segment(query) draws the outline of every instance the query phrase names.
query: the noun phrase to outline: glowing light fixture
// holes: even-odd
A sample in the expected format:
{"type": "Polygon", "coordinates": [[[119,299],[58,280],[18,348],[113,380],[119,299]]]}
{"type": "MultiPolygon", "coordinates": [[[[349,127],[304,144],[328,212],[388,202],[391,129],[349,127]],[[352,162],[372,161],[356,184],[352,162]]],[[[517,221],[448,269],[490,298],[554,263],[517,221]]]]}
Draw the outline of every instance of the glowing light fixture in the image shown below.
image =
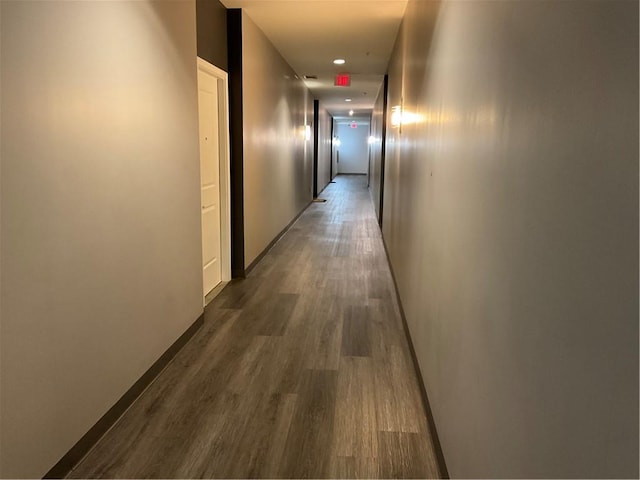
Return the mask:
{"type": "Polygon", "coordinates": [[[351,98],[347,98],[346,100],[345,98],[345,102],[350,102],[353,100],[351,98]]]}
{"type": "Polygon", "coordinates": [[[333,63],[337,65],[342,65],[346,63],[346,61],[345,59],[337,58],[333,60],[333,63]]]}
{"type": "Polygon", "coordinates": [[[349,113],[350,116],[353,116],[354,114],[354,110],[350,110],[349,113]]]}
{"type": "Polygon", "coordinates": [[[391,121],[392,127],[396,127],[400,126],[401,122],[402,113],[400,104],[392,107],[391,121]]]}
{"type": "Polygon", "coordinates": [[[391,112],[391,125],[394,127],[398,127],[402,128],[403,125],[413,124],[422,122],[425,119],[422,115],[411,112],[405,111],[401,105],[397,105],[392,107],[391,112]]]}

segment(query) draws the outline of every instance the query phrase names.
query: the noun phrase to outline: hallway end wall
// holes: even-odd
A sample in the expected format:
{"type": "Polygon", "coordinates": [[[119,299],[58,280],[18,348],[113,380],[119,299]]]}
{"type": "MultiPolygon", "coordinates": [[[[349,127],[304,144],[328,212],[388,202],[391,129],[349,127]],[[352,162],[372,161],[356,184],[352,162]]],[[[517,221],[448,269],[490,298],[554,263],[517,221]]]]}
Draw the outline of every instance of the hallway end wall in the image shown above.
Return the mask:
{"type": "Polygon", "coordinates": [[[242,11],[243,154],[244,186],[244,223],[245,267],[249,267],[279,234],[312,200],[313,150],[313,98],[303,82],[247,14],[242,11]]]}
{"type": "Polygon", "coordinates": [[[196,62],[196,15],[194,2],[0,2],[1,20],[1,219],[1,327],[0,475],[4,478],[41,478],[202,314],[202,282],[196,62]]]}
{"type": "Polygon", "coordinates": [[[453,478],[638,478],[638,2],[621,1],[599,2],[441,2],[409,1],[389,69],[389,107],[402,112],[403,124],[388,128],[384,200],[383,233],[449,472],[453,478]]]}
{"type": "Polygon", "coordinates": [[[339,160],[337,167],[339,174],[367,174],[369,166],[369,146],[368,141],[370,133],[370,123],[359,120],[353,122],[357,124],[357,128],[352,128],[350,123],[341,122],[337,123],[337,135],[340,140],[339,153],[339,160]]]}

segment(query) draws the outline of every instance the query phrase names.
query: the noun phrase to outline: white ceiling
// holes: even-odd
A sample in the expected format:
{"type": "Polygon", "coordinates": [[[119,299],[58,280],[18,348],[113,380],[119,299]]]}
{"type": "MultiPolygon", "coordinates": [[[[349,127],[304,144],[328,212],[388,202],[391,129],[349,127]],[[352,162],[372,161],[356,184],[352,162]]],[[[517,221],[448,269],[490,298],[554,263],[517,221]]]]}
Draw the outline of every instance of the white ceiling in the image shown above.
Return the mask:
{"type": "Polygon", "coordinates": [[[258,25],[300,77],[317,74],[318,80],[304,80],[308,87],[325,108],[334,116],[345,116],[351,108],[356,115],[371,112],[385,73],[401,20],[405,11],[407,0],[220,0],[228,8],[243,8],[248,16],[258,25]],[[351,87],[334,87],[335,73],[351,73],[351,87]],[[336,58],[343,58],[348,62],[338,67],[331,62],[336,58]],[[352,102],[345,102],[345,98],[351,98],[352,102]]]}

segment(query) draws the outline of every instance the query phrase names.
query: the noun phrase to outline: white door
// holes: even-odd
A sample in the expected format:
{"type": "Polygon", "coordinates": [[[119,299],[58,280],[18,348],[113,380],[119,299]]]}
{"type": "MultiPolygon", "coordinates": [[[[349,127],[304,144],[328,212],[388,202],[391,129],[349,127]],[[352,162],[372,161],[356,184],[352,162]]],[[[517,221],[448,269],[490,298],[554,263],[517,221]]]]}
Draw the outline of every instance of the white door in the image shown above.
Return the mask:
{"type": "Polygon", "coordinates": [[[218,87],[218,82],[217,78],[199,68],[198,73],[199,128],[200,161],[201,169],[201,195],[203,274],[203,295],[205,296],[222,281],[221,257],[221,226],[220,203],[220,145],[218,120],[219,116],[218,87]]]}

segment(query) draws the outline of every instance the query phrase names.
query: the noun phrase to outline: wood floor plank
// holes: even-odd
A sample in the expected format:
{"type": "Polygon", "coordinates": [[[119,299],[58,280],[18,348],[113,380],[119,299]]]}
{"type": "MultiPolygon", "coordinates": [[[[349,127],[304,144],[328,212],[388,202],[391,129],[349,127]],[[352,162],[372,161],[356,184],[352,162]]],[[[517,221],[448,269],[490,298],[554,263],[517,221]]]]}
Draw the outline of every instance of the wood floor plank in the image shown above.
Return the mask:
{"type": "Polygon", "coordinates": [[[261,323],[260,327],[257,331],[257,335],[272,335],[283,336],[299,296],[298,294],[284,293],[276,293],[271,296],[269,300],[262,305],[256,307],[263,312],[264,319],[261,323]]]}
{"type": "Polygon", "coordinates": [[[433,447],[381,237],[364,177],[342,175],[321,194],[328,202],[312,204],[243,280],[233,280],[205,309],[205,323],[151,385],[70,474],[68,478],[390,478],[429,477],[438,475],[433,447]]]}
{"type": "Polygon", "coordinates": [[[251,410],[242,407],[226,416],[224,427],[215,432],[218,439],[204,462],[205,467],[197,476],[203,478],[263,478],[267,476],[277,453],[272,447],[275,442],[282,442],[282,430],[287,427],[291,419],[292,397],[278,394],[265,394],[254,397],[257,401],[251,403],[251,410]],[[251,436],[245,433],[252,432],[251,436]]]}
{"type": "Polygon", "coordinates": [[[424,434],[397,432],[378,432],[379,449],[378,466],[378,478],[438,478],[439,474],[434,461],[427,447],[428,441],[424,434]]]}
{"type": "Polygon", "coordinates": [[[254,394],[255,390],[262,391],[268,390],[270,376],[270,361],[275,354],[279,347],[280,339],[268,336],[253,336],[251,343],[238,363],[233,375],[225,387],[228,391],[238,395],[249,394],[254,394]]]}
{"type": "Polygon", "coordinates": [[[388,358],[375,360],[375,385],[378,428],[383,431],[406,432],[417,433],[426,431],[426,415],[422,407],[417,381],[411,371],[412,367],[397,346],[390,346],[388,358]]]}
{"type": "Polygon", "coordinates": [[[255,288],[259,283],[257,279],[233,279],[230,283],[220,294],[215,300],[216,306],[227,309],[239,309],[243,307],[246,301],[247,301],[251,298],[255,288]]]}
{"type": "Polygon", "coordinates": [[[310,336],[309,347],[306,366],[311,369],[338,370],[340,362],[342,346],[343,316],[342,308],[338,302],[333,302],[328,305],[329,306],[325,322],[319,322],[319,327],[314,334],[310,336]]]}
{"type": "Polygon", "coordinates": [[[337,379],[337,372],[328,370],[305,370],[298,394],[298,400],[295,413],[286,443],[281,473],[283,478],[321,478],[326,476],[329,469],[330,459],[330,452],[329,448],[333,434],[333,424],[337,379]]]}
{"type": "Polygon", "coordinates": [[[377,422],[375,401],[373,363],[370,357],[342,357],[339,368],[334,421],[334,434],[332,450],[332,455],[342,457],[361,457],[370,458],[377,457],[378,448],[377,441],[377,422]]]}
{"type": "Polygon", "coordinates": [[[369,332],[370,315],[368,307],[360,305],[351,305],[346,308],[343,322],[342,345],[342,356],[370,356],[371,350],[369,332]]]}
{"type": "Polygon", "coordinates": [[[385,478],[379,476],[378,467],[378,462],[377,458],[367,457],[349,457],[339,456],[332,458],[329,477],[341,479],[362,479],[385,478]]]}
{"type": "Polygon", "coordinates": [[[282,476],[281,469],[285,452],[286,443],[293,420],[296,408],[298,396],[297,394],[283,394],[282,400],[278,416],[275,420],[266,461],[261,470],[256,472],[256,478],[279,478],[282,476]]]}

